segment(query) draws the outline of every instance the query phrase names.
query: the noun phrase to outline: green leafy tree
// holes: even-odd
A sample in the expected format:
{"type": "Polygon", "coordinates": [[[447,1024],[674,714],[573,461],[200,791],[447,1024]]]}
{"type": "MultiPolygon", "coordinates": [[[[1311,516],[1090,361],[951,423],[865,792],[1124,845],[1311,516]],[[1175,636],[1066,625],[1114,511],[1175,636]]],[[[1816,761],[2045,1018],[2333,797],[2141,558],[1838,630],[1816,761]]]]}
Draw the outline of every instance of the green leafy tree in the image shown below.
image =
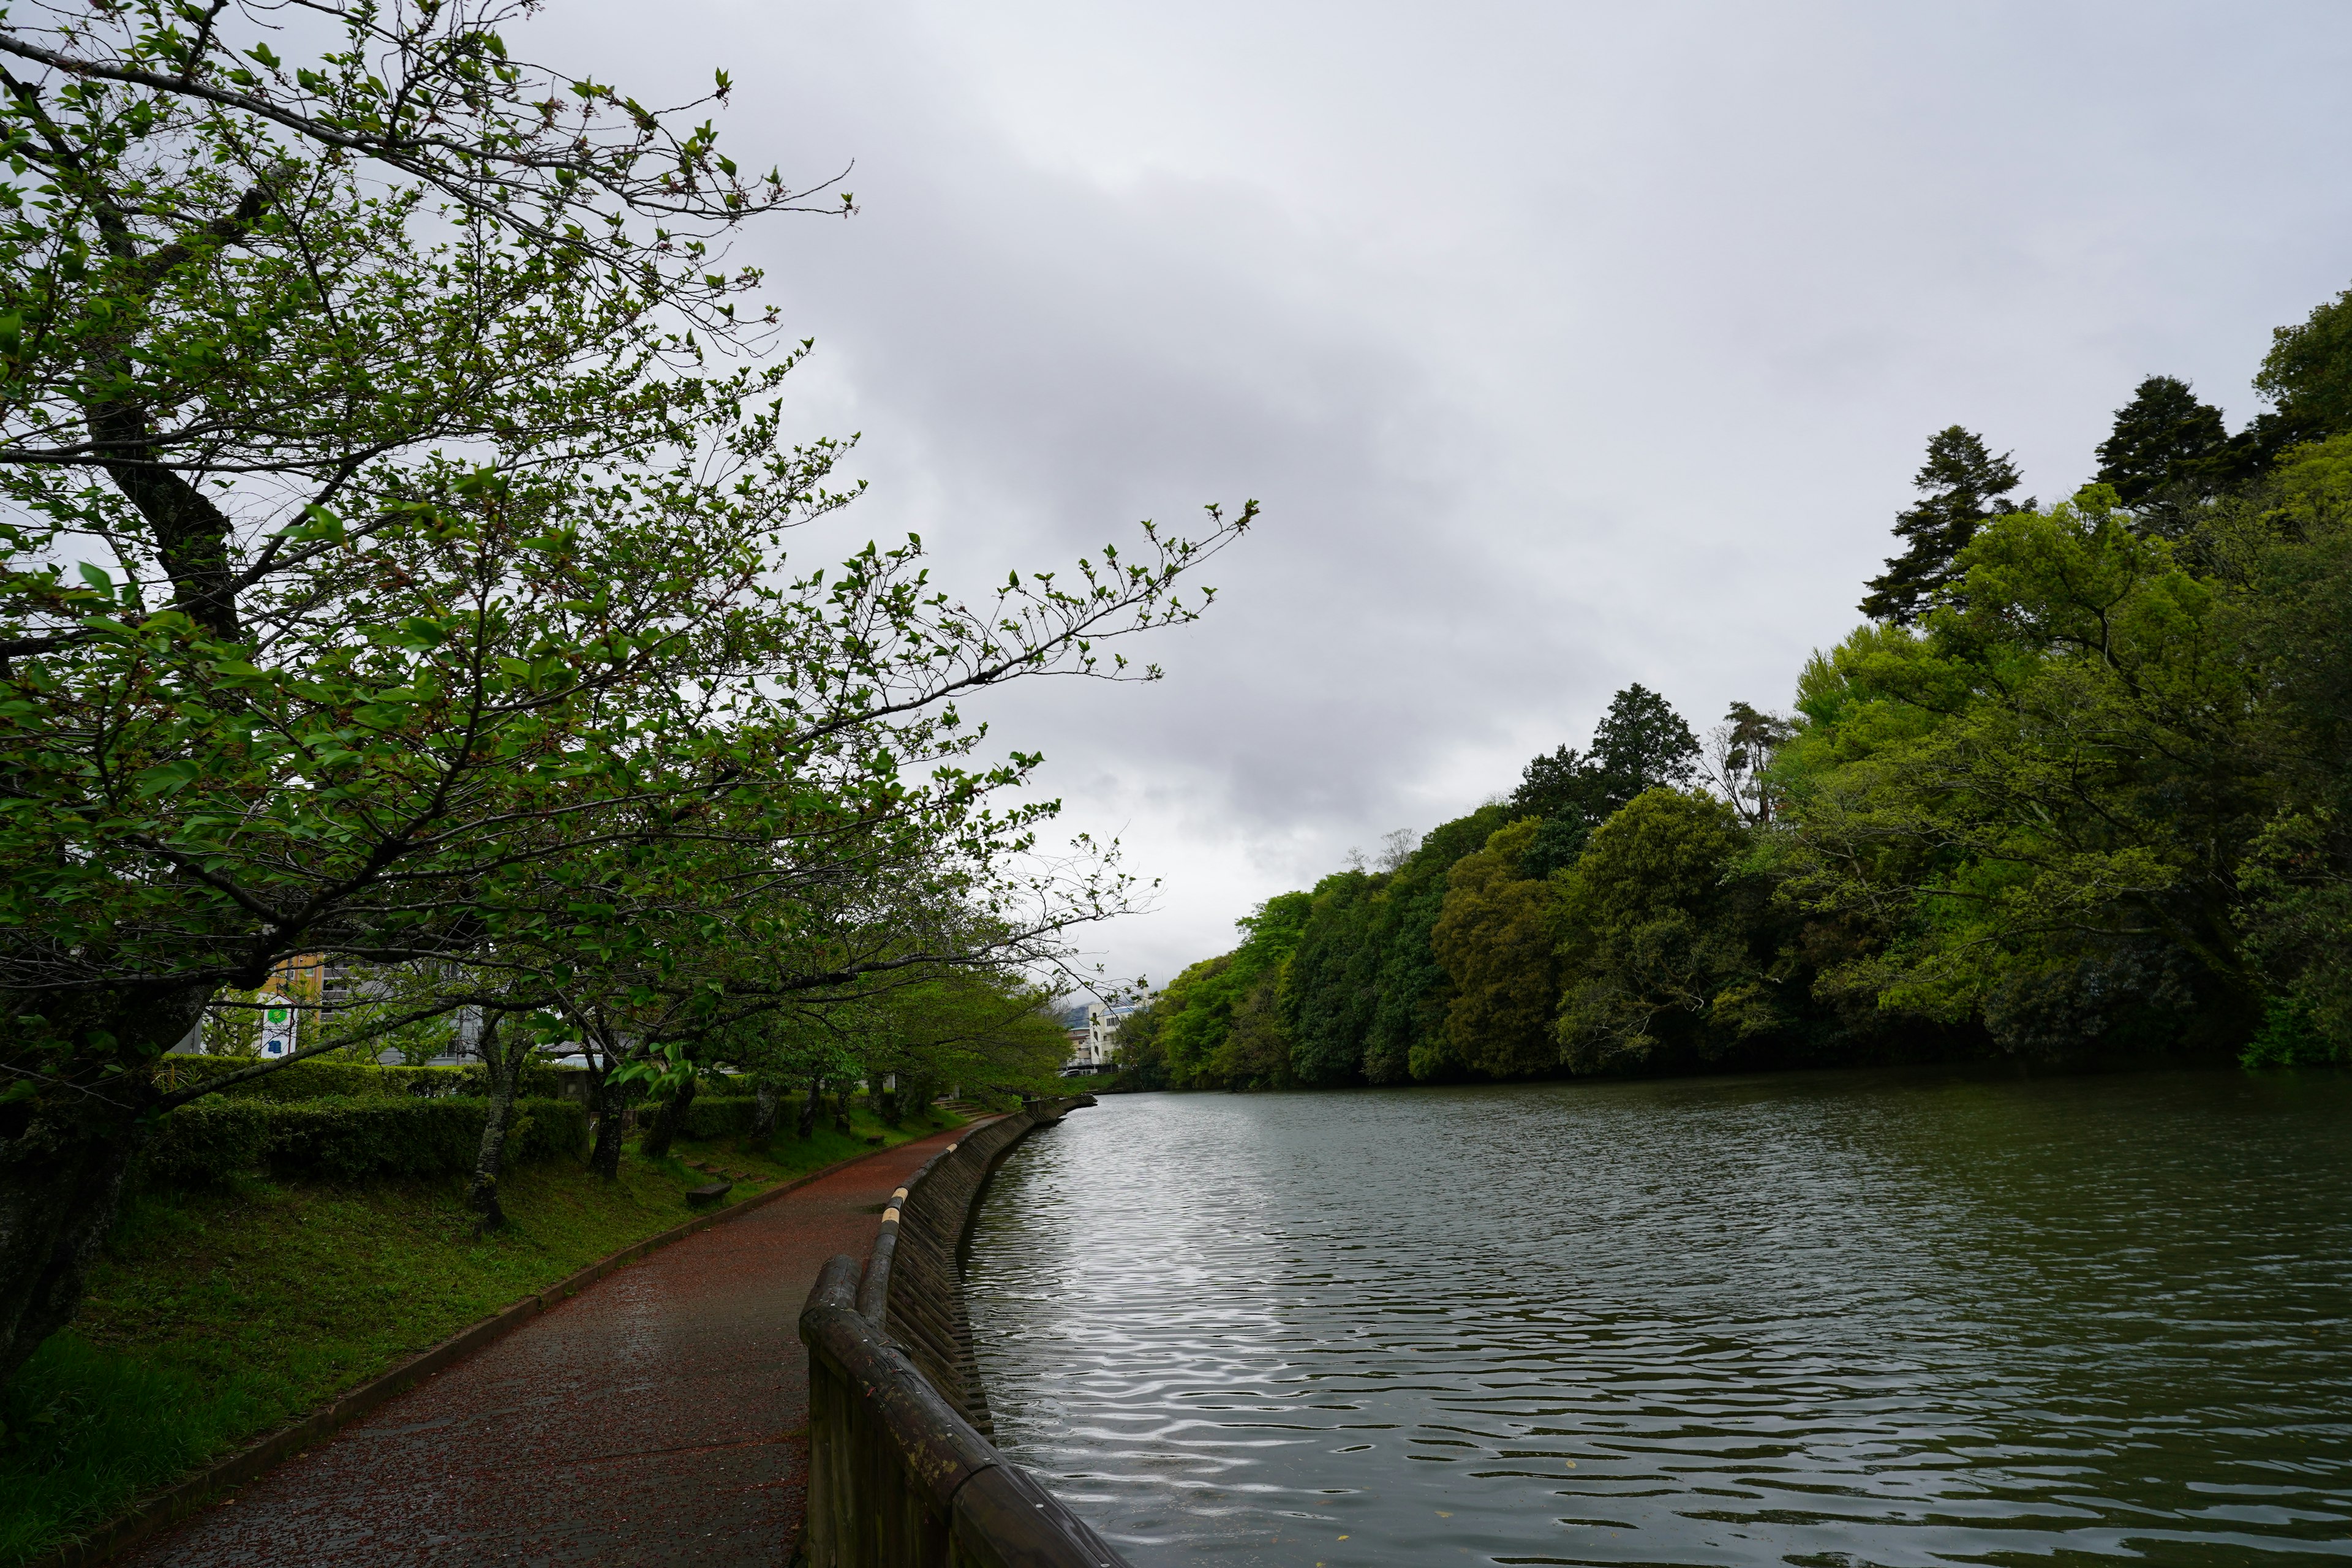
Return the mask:
{"type": "Polygon", "coordinates": [[[1768,883],[1740,871],[1748,847],[1746,831],[1730,805],[1704,795],[1662,787],[1641,795],[1596,830],[1585,855],[1560,879],[1559,893],[1559,964],[1565,983],[1556,1027],[1560,1057],[1577,1071],[1685,1067],[1717,1059],[1744,1041],[1786,1029],[1792,1018],[1772,964],[1768,883]]]}
{"type": "Polygon", "coordinates": [[[1596,763],[1579,750],[1563,744],[1549,754],[1538,753],[1525,765],[1520,783],[1508,800],[1512,809],[1525,816],[1544,819],[1589,816],[1592,806],[1596,763]]]}
{"type": "Polygon", "coordinates": [[[1451,982],[1432,944],[1432,933],[1443,911],[1450,868],[1465,856],[1475,851],[1513,816],[1506,805],[1490,805],[1433,829],[1391,876],[1370,923],[1370,939],[1378,958],[1375,978],[1376,998],[1365,1039],[1363,1073],[1371,1082],[1440,1081],[1459,1076],[1467,1069],[1445,1035],[1444,1022],[1451,1001],[1451,982]]]}
{"type": "Polygon", "coordinates": [[[1178,1087],[1244,1089],[1283,1087],[1290,1082],[1288,1031],[1281,1017],[1278,997],[1283,971],[1307,929],[1313,900],[1308,893],[1290,892],[1272,898],[1236,922],[1245,940],[1231,952],[1188,968],[1171,983],[1156,1007],[1161,1017],[1158,1037],[1164,1051],[1171,1082],[1178,1087]]]}
{"type": "Polygon", "coordinates": [[[1887,572],[1869,583],[1871,591],[1859,606],[1865,616],[1904,626],[1912,625],[1951,594],[1958,573],[1958,557],[1989,519],[2014,510],[2032,509],[2032,500],[2014,505],[2008,499],[2021,479],[2009,456],[1993,457],[1979,436],[1955,424],[1930,437],[1926,460],[1914,479],[1922,499],[1899,514],[1893,531],[1906,545],[1902,554],[1887,560],[1887,572]]]}
{"type": "Polygon", "coordinates": [[[1297,1081],[1292,1066],[1294,1043],[1280,1005],[1281,973],[1277,970],[1265,973],[1234,1001],[1222,1037],[1209,1057],[1206,1078],[1233,1089],[1270,1089],[1293,1088],[1297,1081]]]}
{"type": "Polygon", "coordinates": [[[1179,973],[1153,1005],[1154,1021],[1153,1042],[1162,1060],[1168,1087],[1178,1089],[1214,1087],[1207,1076],[1209,1058],[1230,1025],[1234,989],[1223,978],[1234,963],[1231,952],[1197,962],[1179,973]]]}
{"type": "Polygon", "coordinates": [[[2273,344],[2252,384],[2273,408],[2257,425],[2257,438],[2265,455],[2275,455],[2296,444],[2320,440],[2352,429],[2352,289],[2315,308],[2305,321],[2274,329],[2273,344]]]}
{"type": "Polygon", "coordinates": [[[2352,1063],[2352,837],[2336,808],[2315,806],[2282,816],[2253,840],[2240,871],[2248,949],[2267,982],[2263,1013],[2241,1055],[2249,1066],[2284,1066],[2352,1063]]]}
{"type": "Polygon", "coordinates": [[[2051,1058],[2241,1038],[2261,987],[2249,972],[2237,920],[2239,862],[2274,796],[2276,752],[2261,719],[2267,679],[2245,653],[2244,597],[2229,584],[2185,570],[2168,541],[2135,532],[2103,486],[2067,505],[1996,519],[1966,551],[1967,605],[1932,616],[1924,638],[1885,627],[1861,633],[1808,672],[1799,704],[1813,721],[1788,752],[1809,897],[1894,931],[1890,945],[1858,972],[1885,1005],[1953,1022],[1979,1021],[2004,1050],[2051,1058]]]}
{"type": "Polygon", "coordinates": [[[1606,786],[1599,760],[1564,744],[1548,755],[1539,753],[1526,765],[1519,786],[1507,803],[1513,813],[1539,820],[1540,826],[1527,853],[1529,866],[1537,874],[1570,865],[1580,852],[1593,825],[1607,816],[1606,786]]]}
{"type": "Polygon", "coordinates": [[[1067,1032],[1053,1014],[1051,994],[1016,974],[988,971],[953,971],[882,993],[876,1005],[881,1026],[863,1058],[868,1074],[896,1074],[902,1082],[901,1102],[915,1104],[913,1087],[957,1083],[1002,1091],[1052,1088],[1070,1051],[1067,1032]]]}
{"type": "Polygon", "coordinates": [[[1351,868],[1327,877],[1311,890],[1309,916],[1288,965],[1280,998],[1286,1026],[1292,1041],[1292,1073],[1301,1083],[1317,1088],[1360,1081],[1365,1044],[1378,1001],[1379,949],[1373,934],[1389,876],[1351,868]]]}
{"type": "Polygon", "coordinates": [[[2263,746],[2277,762],[2274,813],[2252,840],[2239,869],[2241,921],[2265,993],[2263,1022],[2248,1049],[2254,1060],[2281,1063],[2352,1061],[2352,436],[2341,436],[2295,451],[2277,471],[2270,529],[2256,533],[2246,561],[2247,658],[2264,676],[2263,746]]]}
{"type": "Polygon", "coordinates": [[[1559,1058],[1551,1026],[1559,994],[1554,888],[1546,879],[1523,875],[1522,860],[1537,837],[1539,823],[1524,818],[1495,832],[1483,848],[1456,861],[1447,873],[1447,890],[1431,942],[1452,985],[1444,1030],[1454,1054],[1471,1070],[1492,1079],[1532,1076],[1554,1068],[1559,1058]]]}
{"type": "MultiPolygon", "coordinates": [[[[159,1091],[149,1069],[225,987],[253,987],[285,956],[311,952],[449,975],[488,961],[539,985],[660,968],[643,950],[602,951],[635,921],[723,946],[730,921],[780,931],[793,890],[879,891],[919,860],[924,891],[1026,853],[1041,815],[990,809],[1036,762],[965,768],[982,731],[955,714],[956,694],[1045,671],[1120,673],[1102,638],[1167,619],[1192,542],[1155,542],[964,601],[929,583],[919,545],[863,549],[836,569],[785,568],[784,536],[847,499],[825,488],[837,444],[787,445],[773,395],[798,353],[772,353],[756,273],[720,267],[712,242],[752,216],[846,205],[739,168],[688,110],[656,115],[609,88],[521,62],[497,31],[520,6],[310,7],[338,47],[305,65],[277,58],[268,11],[136,2],[95,12],[16,8],[0,26],[0,121],[14,169],[0,195],[0,760],[12,809],[0,823],[0,978],[13,1025],[0,1055],[0,1375],[68,1318],[145,1130],[189,1091],[159,1091]]],[[[855,984],[856,971],[1003,957],[1008,925],[975,920],[1003,883],[963,888],[951,929],[982,943],[942,955],[910,935],[701,964],[748,1004],[855,984]]],[[[616,1062],[707,1031],[713,1011],[664,984],[574,992],[592,1048],[616,1062]],[[667,1010],[677,1034],[634,1026],[667,1010]]],[[[383,1031],[486,1001],[467,979],[367,1027],[383,1031]]],[[[368,1029],[327,1029],[307,1053],[362,1043],[368,1029]]]]}

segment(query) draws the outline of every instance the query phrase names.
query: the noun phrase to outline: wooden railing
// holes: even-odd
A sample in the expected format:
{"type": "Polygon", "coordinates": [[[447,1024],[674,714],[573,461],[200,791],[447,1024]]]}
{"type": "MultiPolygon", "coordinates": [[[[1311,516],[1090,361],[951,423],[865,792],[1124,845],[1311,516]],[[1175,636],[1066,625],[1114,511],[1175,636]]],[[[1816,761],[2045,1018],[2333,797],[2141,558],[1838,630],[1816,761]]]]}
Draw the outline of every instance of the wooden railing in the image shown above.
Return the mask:
{"type": "Polygon", "coordinates": [[[974,1366],[958,1260],[989,1171],[1022,1137],[1094,1100],[1081,1097],[1032,1101],[1016,1114],[988,1124],[937,1155],[893,1195],[866,1269],[845,1255],[827,1262],[799,1322],[810,1357],[810,1471],[803,1561],[814,1568],[1127,1568],[1125,1559],[992,1444],[992,1426],[974,1366]]]}

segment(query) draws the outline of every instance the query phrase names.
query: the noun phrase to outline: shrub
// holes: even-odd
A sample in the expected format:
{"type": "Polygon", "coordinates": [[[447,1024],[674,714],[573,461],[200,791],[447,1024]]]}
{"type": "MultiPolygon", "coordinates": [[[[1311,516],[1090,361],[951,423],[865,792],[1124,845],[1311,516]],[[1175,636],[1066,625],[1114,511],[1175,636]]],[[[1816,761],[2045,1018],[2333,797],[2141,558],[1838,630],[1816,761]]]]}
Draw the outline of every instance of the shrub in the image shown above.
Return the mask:
{"type": "MultiPolygon", "coordinates": [[[[142,1178],[153,1185],[194,1185],[260,1171],[350,1181],[379,1175],[427,1176],[471,1172],[477,1157],[488,1101],[471,1097],[410,1098],[381,1095],[288,1103],[212,1095],[167,1114],[143,1158],[142,1178]]],[[[560,1155],[580,1155],[587,1145],[585,1108],[572,1102],[535,1097],[517,1101],[504,1156],[509,1167],[560,1155]]]]}
{"type": "MultiPolygon", "coordinates": [[[[339,1099],[478,1097],[488,1095],[487,1072],[478,1062],[455,1067],[386,1067],[371,1064],[312,1058],[221,1091],[234,1099],[257,1099],[284,1102],[339,1099]]],[[[165,1057],[158,1065],[158,1081],[173,1089],[248,1068],[254,1060],[208,1057],[165,1057]]],[[[560,1098],[565,1079],[581,1076],[581,1070],[534,1062],[525,1066],[518,1090],[521,1097],[560,1098]]]]}
{"type": "Polygon", "coordinates": [[[140,1176],[147,1184],[174,1187],[194,1185],[264,1168],[268,1153],[268,1106],[257,1101],[235,1101],[216,1093],[168,1113],[142,1156],[140,1176]]]}
{"type": "Polygon", "coordinates": [[[689,1105],[681,1133],[698,1142],[745,1134],[751,1130],[758,1104],[756,1096],[728,1096],[708,1097],[698,1095],[689,1105]]]}

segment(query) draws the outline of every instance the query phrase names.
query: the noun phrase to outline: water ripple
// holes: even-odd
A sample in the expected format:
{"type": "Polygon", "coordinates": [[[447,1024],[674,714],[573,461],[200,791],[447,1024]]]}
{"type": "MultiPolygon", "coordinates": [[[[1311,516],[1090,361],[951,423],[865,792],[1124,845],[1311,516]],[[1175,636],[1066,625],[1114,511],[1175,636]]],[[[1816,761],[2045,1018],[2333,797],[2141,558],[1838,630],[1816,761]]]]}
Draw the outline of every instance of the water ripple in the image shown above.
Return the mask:
{"type": "Polygon", "coordinates": [[[1118,1097],[1028,1141],[996,1175],[967,1275],[981,1361],[1003,1443],[1139,1563],[1785,1563],[1811,1568],[1982,1563],[2278,1563],[2352,1557],[2352,1150],[2349,1083],[2179,1074],[2039,1083],[1877,1074],[1383,1093],[1118,1097]]]}

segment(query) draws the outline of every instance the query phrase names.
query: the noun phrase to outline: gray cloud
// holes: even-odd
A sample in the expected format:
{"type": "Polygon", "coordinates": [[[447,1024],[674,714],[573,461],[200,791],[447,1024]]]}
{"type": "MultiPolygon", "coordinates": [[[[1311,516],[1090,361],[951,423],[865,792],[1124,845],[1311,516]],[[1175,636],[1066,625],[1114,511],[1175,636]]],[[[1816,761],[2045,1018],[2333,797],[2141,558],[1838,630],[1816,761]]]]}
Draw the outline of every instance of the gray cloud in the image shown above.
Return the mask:
{"type": "Polygon", "coordinates": [[[1136,868],[1166,879],[1162,910],[1101,934],[1110,963],[1159,976],[1226,944],[1232,917],[1403,824],[1423,829],[1511,784],[1528,752],[1583,737],[1612,689],[1639,679],[1704,726],[1733,698],[1783,704],[1803,654],[1844,634],[1929,430],[1959,419],[2017,455],[2045,499],[2082,481],[2110,411],[2151,370],[2187,375],[2241,419],[2268,331],[2352,280],[2340,86],[2352,56],[2352,20],[2339,7],[1727,5],[673,6],[649,40],[643,9],[576,3],[551,13],[536,53],[582,57],[628,89],[688,90],[724,64],[740,84],[722,132],[739,156],[806,178],[855,158],[859,218],[772,225],[741,247],[770,268],[789,322],[820,341],[796,410],[809,432],[864,430],[856,469],[874,484],[833,541],[919,531],[959,582],[1056,563],[1149,516],[1179,525],[1205,500],[1265,501],[1264,531],[1208,571],[1221,595],[1210,619],[1152,647],[1169,679],[1143,689],[1049,682],[988,704],[1000,738],[1044,749],[1070,826],[1124,833],[1136,868]]]}

